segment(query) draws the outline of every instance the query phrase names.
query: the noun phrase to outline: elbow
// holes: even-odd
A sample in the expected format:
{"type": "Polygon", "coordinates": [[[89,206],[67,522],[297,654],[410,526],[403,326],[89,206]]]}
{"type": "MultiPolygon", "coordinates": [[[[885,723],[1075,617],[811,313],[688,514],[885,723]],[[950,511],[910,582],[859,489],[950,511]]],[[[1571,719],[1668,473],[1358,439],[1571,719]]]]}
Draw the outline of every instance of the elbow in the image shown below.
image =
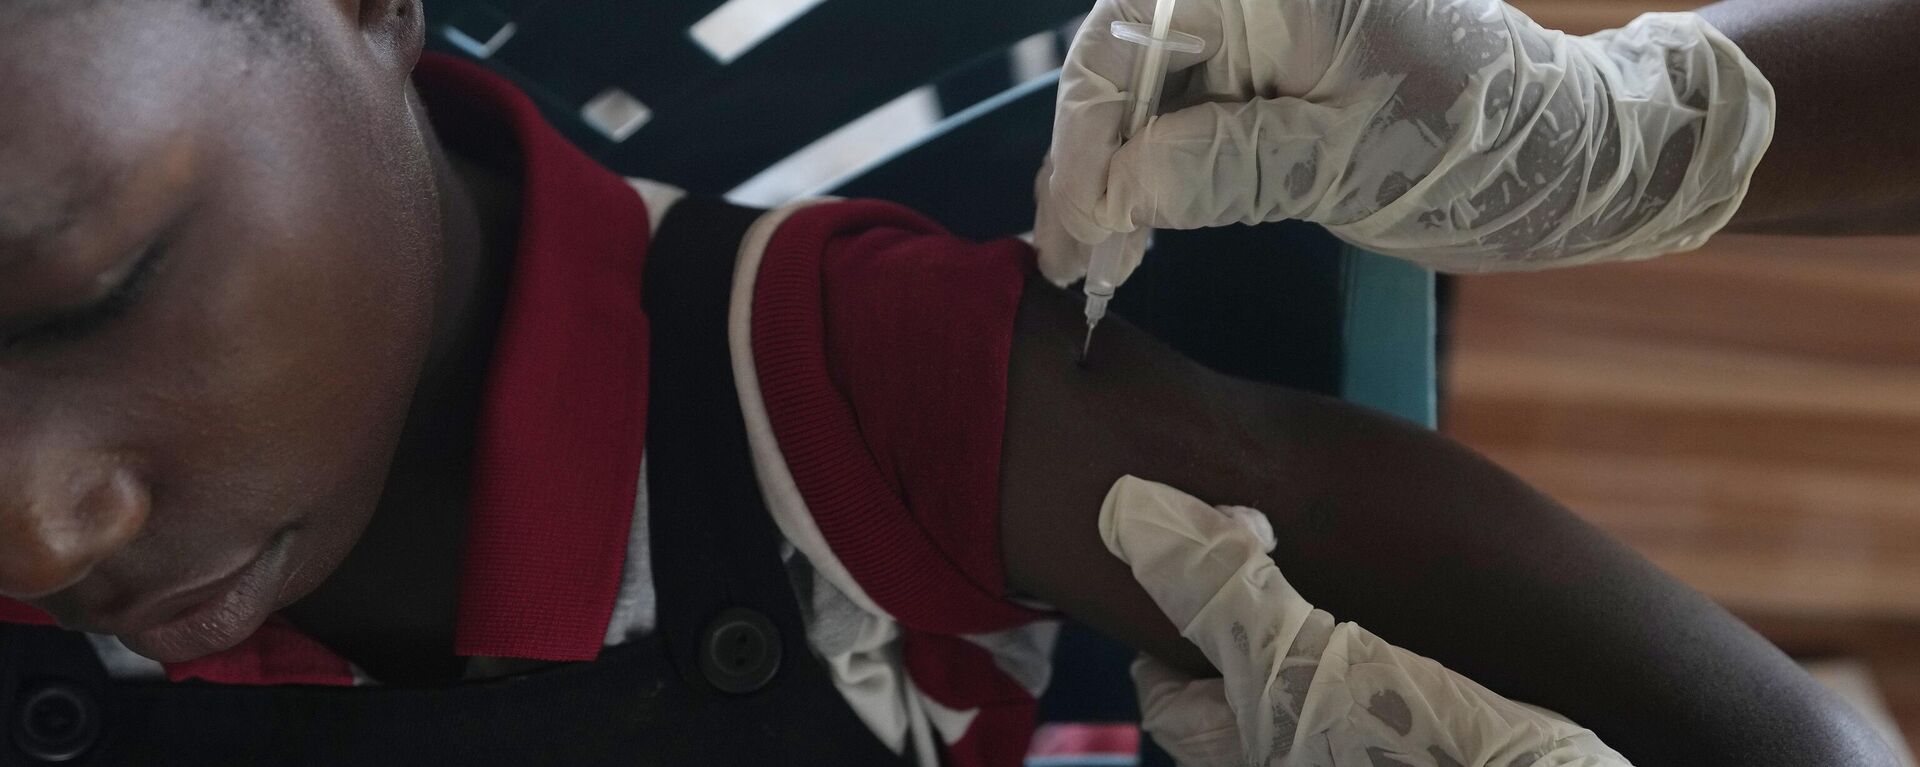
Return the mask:
{"type": "MultiPolygon", "coordinates": [[[[1823,688],[1815,687],[1809,695],[1796,695],[1782,691],[1776,700],[1775,722],[1753,722],[1750,742],[1755,752],[1742,755],[1718,754],[1704,763],[1735,765],[1742,767],[1806,767],[1812,765],[1839,767],[1902,767],[1905,763],[1874,727],[1855,707],[1823,688]]],[[[1814,687],[1812,680],[1807,678],[1807,686],[1814,687]]]]}
{"type": "Polygon", "coordinates": [[[1818,750],[1813,761],[1799,763],[1804,764],[1844,765],[1864,767],[1900,767],[1905,763],[1872,725],[1853,706],[1829,694],[1817,714],[1825,736],[1815,740],[1818,750]]]}

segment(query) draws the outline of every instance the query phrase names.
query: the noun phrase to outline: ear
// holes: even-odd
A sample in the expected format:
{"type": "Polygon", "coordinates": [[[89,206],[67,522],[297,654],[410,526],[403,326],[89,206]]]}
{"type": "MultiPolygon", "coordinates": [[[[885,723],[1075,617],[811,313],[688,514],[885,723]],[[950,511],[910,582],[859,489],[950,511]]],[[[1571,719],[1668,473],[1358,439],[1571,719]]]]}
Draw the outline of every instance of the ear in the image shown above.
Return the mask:
{"type": "Polygon", "coordinates": [[[359,31],[384,66],[404,83],[409,77],[421,54],[424,43],[425,18],[420,0],[348,0],[357,13],[359,31]]]}

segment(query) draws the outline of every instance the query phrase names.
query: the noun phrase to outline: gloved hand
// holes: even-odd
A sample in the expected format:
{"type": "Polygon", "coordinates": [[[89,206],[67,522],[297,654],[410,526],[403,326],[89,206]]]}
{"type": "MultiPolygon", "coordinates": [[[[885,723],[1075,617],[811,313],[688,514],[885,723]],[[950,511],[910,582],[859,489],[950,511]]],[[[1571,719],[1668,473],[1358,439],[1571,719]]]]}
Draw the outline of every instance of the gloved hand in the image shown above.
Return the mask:
{"type": "Polygon", "coordinates": [[[1264,515],[1241,507],[1216,508],[1166,485],[1125,476],[1112,487],[1100,511],[1099,530],[1109,550],[1126,563],[1160,608],[1221,672],[1221,680],[1193,680],[1144,656],[1133,669],[1147,731],[1185,767],[1240,767],[1246,765],[1460,767],[1625,766],[1629,763],[1590,732],[1544,709],[1509,701],[1430,660],[1392,646],[1352,623],[1339,623],[1301,598],[1268,557],[1274,536],[1264,515]]]}
{"type": "Polygon", "coordinates": [[[1773,131],[1773,88],[1735,45],[1693,13],[1649,14],[1618,30],[1578,38],[1542,28],[1500,0],[1181,0],[1172,27],[1208,41],[1201,54],[1175,54],[1156,122],[1122,146],[1116,136],[1137,46],[1111,37],[1111,21],[1150,21],[1154,0],[1099,0],[1075,39],[1061,75],[1052,148],[1037,183],[1036,243],[1045,275],[1063,285],[1084,274],[1092,243],[1137,226],[1184,229],[1295,218],[1318,222],[1349,243],[1444,270],[1469,272],[1532,268],[1639,257],[1696,247],[1731,219],[1773,131]]]}

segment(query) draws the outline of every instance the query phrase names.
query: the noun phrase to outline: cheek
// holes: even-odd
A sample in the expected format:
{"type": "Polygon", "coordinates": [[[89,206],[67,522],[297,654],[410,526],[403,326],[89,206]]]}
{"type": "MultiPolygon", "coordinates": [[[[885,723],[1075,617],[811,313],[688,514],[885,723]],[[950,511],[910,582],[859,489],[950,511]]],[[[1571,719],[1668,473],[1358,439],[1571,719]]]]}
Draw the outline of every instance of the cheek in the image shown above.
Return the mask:
{"type": "Polygon", "coordinates": [[[214,423],[228,444],[247,452],[227,458],[257,460],[279,454],[273,461],[282,471],[306,473],[302,486],[333,476],[382,470],[411,398],[425,350],[431,315],[429,297],[413,289],[423,281],[369,266],[366,260],[327,247],[352,244],[315,238],[305,241],[301,253],[258,253],[221,283],[223,292],[198,310],[187,358],[201,361],[192,376],[204,401],[224,411],[214,423]]]}
{"type": "Polygon", "coordinates": [[[288,524],[301,524],[311,573],[322,578],[351,548],[378,502],[428,346],[435,286],[433,240],[399,236],[408,224],[387,207],[345,215],[321,196],[302,199],[282,188],[256,189],[237,184],[232,194],[206,200],[206,210],[232,210],[219,219],[235,224],[207,227],[179,245],[184,257],[167,276],[170,300],[152,325],[157,353],[142,354],[138,412],[156,414],[169,445],[159,451],[167,465],[156,467],[156,520],[189,536],[221,535],[264,536],[288,524]]]}
{"type": "Polygon", "coordinates": [[[256,109],[216,139],[191,205],[192,213],[130,339],[135,348],[105,386],[116,387],[138,451],[147,457],[155,500],[149,523],[150,554],[263,540],[288,524],[299,524],[302,581],[290,584],[289,600],[316,586],[349,552],[377,506],[429,345],[442,264],[439,220],[430,164],[406,109],[322,109],[324,100],[312,99],[286,108],[256,109]]]}

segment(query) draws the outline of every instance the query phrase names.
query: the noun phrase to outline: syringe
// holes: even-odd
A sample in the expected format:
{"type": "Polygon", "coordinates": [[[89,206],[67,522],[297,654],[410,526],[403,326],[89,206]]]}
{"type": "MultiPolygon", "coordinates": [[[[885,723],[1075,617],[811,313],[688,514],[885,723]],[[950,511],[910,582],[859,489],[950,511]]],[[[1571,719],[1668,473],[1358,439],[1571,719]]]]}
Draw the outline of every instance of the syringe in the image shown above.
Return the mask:
{"type": "MultiPolygon", "coordinates": [[[[1170,30],[1177,0],[1156,0],[1151,26],[1132,22],[1114,21],[1109,30],[1118,39],[1145,47],[1136,55],[1129,106],[1118,129],[1121,142],[1128,140],[1145,127],[1154,115],[1168,68],[1168,53],[1173,51],[1195,53],[1203,49],[1204,43],[1199,37],[1170,30]]],[[[1151,229],[1137,225],[1132,231],[1114,233],[1093,248],[1084,285],[1087,333],[1080,359],[1085,363],[1094,332],[1118,286],[1126,277],[1121,273],[1123,264],[1137,264],[1144,253],[1151,229]]]]}

